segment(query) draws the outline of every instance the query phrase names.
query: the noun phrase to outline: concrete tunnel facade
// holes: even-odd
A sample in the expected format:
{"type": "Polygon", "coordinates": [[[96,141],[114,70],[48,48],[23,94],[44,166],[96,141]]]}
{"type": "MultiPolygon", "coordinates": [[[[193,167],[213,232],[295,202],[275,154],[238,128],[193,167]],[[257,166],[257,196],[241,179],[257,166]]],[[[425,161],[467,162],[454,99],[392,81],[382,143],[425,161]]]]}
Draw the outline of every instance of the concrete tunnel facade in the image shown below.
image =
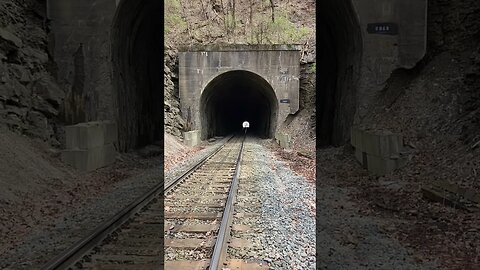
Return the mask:
{"type": "MultiPolygon", "coordinates": [[[[163,65],[161,27],[163,21],[162,2],[153,0],[47,0],[47,16],[50,21],[49,52],[56,66],[54,74],[66,95],[62,120],[67,124],[99,120],[113,120],[117,122],[119,135],[117,150],[124,151],[146,145],[160,138],[163,122],[161,118],[162,83],[160,71],[163,65]]],[[[426,53],[426,24],[427,0],[325,0],[317,3],[318,21],[317,79],[317,142],[321,145],[339,145],[349,140],[351,124],[360,121],[376,98],[388,83],[388,79],[394,70],[412,68],[426,53]],[[394,25],[397,32],[385,33],[372,31],[376,26],[394,25]]],[[[271,87],[276,97],[276,108],[268,91],[254,91],[249,94],[263,106],[271,108],[259,113],[263,120],[257,133],[272,137],[289,114],[295,114],[299,109],[299,48],[284,46],[233,47],[205,46],[201,48],[187,48],[179,53],[179,80],[181,112],[187,123],[188,130],[201,130],[203,138],[231,130],[221,119],[212,116],[215,111],[223,111],[220,107],[202,107],[202,99],[208,104],[215,104],[224,98],[232,100],[235,95],[225,96],[214,94],[224,85],[233,93],[241,90],[226,86],[228,82],[235,82],[233,71],[246,71],[240,77],[253,79],[249,88],[264,89],[271,87]],[[271,86],[254,87],[263,84],[251,74],[256,74],[271,86]],[[271,117],[265,117],[269,111],[271,117]]]]}
{"type": "Polygon", "coordinates": [[[250,131],[255,135],[265,138],[274,137],[277,128],[286,118],[290,114],[296,113],[299,108],[300,47],[296,45],[225,45],[221,46],[201,46],[183,48],[179,54],[179,87],[180,103],[182,114],[190,130],[199,130],[203,140],[215,136],[223,136],[241,129],[242,122],[246,120],[251,123],[250,131]]]}

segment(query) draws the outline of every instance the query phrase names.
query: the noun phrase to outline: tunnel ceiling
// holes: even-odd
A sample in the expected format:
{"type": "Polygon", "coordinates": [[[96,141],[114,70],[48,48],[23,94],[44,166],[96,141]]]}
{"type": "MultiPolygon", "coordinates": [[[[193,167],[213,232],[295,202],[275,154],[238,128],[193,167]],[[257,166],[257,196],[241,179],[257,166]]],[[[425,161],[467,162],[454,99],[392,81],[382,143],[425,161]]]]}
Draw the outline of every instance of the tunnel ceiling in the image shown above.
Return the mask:
{"type": "Polygon", "coordinates": [[[276,97],[271,85],[261,77],[251,72],[245,71],[229,71],[218,76],[209,83],[202,93],[201,104],[202,139],[204,139],[216,136],[224,136],[242,130],[242,122],[247,120],[250,124],[249,132],[257,136],[266,138],[272,137],[275,131],[276,119],[278,112],[278,106],[276,97]]]}
{"type": "Polygon", "coordinates": [[[350,137],[350,130],[356,110],[357,102],[356,91],[361,61],[362,43],[361,30],[351,0],[325,0],[318,3],[319,20],[317,29],[319,38],[317,56],[317,72],[318,76],[317,85],[317,146],[338,145],[345,143],[350,137]]]}
{"type": "Polygon", "coordinates": [[[163,69],[163,34],[162,30],[163,18],[162,2],[154,0],[124,0],[119,4],[112,31],[112,51],[114,91],[118,110],[119,142],[120,150],[126,150],[142,146],[161,138],[163,134],[163,111],[162,107],[163,93],[163,77],[161,73],[163,69]]]}

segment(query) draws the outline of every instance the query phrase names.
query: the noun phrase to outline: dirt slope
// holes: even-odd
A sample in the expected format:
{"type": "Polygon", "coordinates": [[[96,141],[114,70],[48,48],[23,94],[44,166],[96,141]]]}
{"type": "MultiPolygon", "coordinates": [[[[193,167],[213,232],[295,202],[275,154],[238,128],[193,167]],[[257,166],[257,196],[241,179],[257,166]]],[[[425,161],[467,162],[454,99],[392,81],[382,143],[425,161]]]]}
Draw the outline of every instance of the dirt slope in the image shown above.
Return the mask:
{"type": "Polygon", "coordinates": [[[53,151],[49,151],[49,146],[43,142],[35,141],[29,138],[10,131],[1,127],[0,132],[0,163],[0,185],[2,189],[0,196],[1,201],[17,202],[19,198],[23,198],[22,193],[26,191],[34,191],[41,192],[45,189],[48,189],[50,185],[61,183],[66,183],[60,180],[72,175],[71,169],[67,168],[56,158],[51,157],[56,153],[53,151]]]}

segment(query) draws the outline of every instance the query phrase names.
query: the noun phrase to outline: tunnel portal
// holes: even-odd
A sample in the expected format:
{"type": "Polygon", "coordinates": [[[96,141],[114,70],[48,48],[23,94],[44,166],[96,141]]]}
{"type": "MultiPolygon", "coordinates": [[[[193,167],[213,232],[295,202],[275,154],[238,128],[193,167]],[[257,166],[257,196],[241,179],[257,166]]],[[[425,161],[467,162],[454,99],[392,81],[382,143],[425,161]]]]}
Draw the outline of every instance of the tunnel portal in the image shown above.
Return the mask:
{"type": "MultiPolygon", "coordinates": [[[[161,138],[163,124],[161,103],[163,83],[161,73],[163,65],[163,45],[162,20],[158,15],[163,12],[163,2],[152,0],[118,0],[114,1],[98,0],[47,0],[47,12],[51,33],[48,46],[55,66],[55,74],[60,86],[67,94],[63,115],[82,115],[72,122],[96,120],[114,120],[118,123],[119,150],[124,151],[142,146],[161,138]]],[[[317,2],[318,20],[318,44],[316,73],[318,74],[317,109],[316,114],[319,146],[340,145],[349,140],[351,123],[362,120],[370,106],[388,85],[387,80],[396,68],[412,68],[425,56],[427,41],[427,0],[377,0],[373,5],[371,0],[326,0],[317,2]],[[384,32],[374,29],[394,23],[396,32],[384,32]]],[[[189,46],[179,50],[179,93],[182,118],[186,120],[185,131],[202,130],[201,120],[200,105],[201,94],[209,81],[223,73],[234,70],[250,70],[264,78],[272,87],[278,100],[276,127],[280,127],[289,115],[299,112],[299,75],[302,46],[288,44],[278,45],[212,45],[189,46]]],[[[222,127],[214,124],[210,121],[212,127],[222,127]]]]}
{"type": "Polygon", "coordinates": [[[163,79],[160,72],[163,67],[163,34],[160,30],[163,21],[157,18],[162,11],[162,2],[150,0],[139,1],[123,0],[118,8],[112,31],[112,47],[113,83],[116,89],[114,98],[118,107],[119,147],[123,150],[141,147],[161,138],[163,130],[162,106],[158,106],[163,99],[163,79]]]}
{"type": "Polygon", "coordinates": [[[242,121],[250,121],[250,134],[264,138],[274,137],[278,128],[287,119],[288,115],[298,113],[299,107],[300,45],[267,45],[222,44],[224,45],[195,45],[183,47],[179,51],[179,94],[182,117],[186,120],[186,131],[192,131],[204,140],[213,136],[223,136],[242,129],[242,121]]]}
{"type": "Polygon", "coordinates": [[[247,120],[250,124],[249,133],[262,138],[268,138],[274,136],[278,108],[277,99],[273,90],[269,83],[259,76],[252,72],[238,70],[224,73],[218,76],[209,83],[202,93],[200,108],[201,112],[202,138],[209,138],[215,136],[224,136],[242,130],[242,122],[247,120]]]}
{"type": "Polygon", "coordinates": [[[349,128],[353,123],[357,105],[358,86],[362,53],[362,43],[361,30],[351,1],[335,1],[320,1],[319,12],[319,26],[317,30],[320,44],[317,53],[319,78],[317,82],[317,124],[318,136],[316,141],[318,146],[337,145],[342,145],[350,136],[349,128]]]}

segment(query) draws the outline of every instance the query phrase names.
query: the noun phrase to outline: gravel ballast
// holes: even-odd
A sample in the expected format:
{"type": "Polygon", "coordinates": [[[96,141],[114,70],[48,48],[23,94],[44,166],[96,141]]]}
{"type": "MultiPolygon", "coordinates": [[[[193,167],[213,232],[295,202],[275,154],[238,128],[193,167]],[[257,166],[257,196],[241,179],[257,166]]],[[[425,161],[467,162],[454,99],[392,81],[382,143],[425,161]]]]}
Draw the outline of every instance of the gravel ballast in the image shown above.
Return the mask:
{"type": "Polygon", "coordinates": [[[128,178],[116,184],[111,191],[101,197],[95,198],[86,198],[82,205],[61,217],[48,223],[45,228],[38,229],[27,238],[21,246],[13,247],[9,253],[2,254],[0,258],[0,268],[5,269],[39,269],[50,260],[65,250],[84,237],[102,223],[151,189],[155,185],[161,182],[163,171],[163,167],[160,161],[158,167],[145,170],[143,173],[128,178]]]}
{"type": "Polygon", "coordinates": [[[229,253],[231,257],[247,260],[260,260],[268,263],[270,269],[315,269],[315,213],[310,207],[311,203],[315,201],[315,186],[293,172],[281,161],[276,159],[271,151],[261,145],[257,139],[248,138],[245,147],[245,151],[241,169],[239,192],[235,210],[236,213],[246,213],[246,217],[235,217],[233,223],[247,225],[252,229],[247,232],[233,232],[233,237],[247,239],[253,244],[253,248],[235,249],[230,248],[229,253]],[[253,212],[253,216],[248,215],[253,212]]]}
{"type": "Polygon", "coordinates": [[[165,172],[165,182],[168,182],[173,179],[180,176],[186,171],[194,166],[201,160],[211,154],[216,150],[224,143],[228,140],[229,137],[223,137],[225,138],[220,138],[211,143],[203,142],[202,145],[206,147],[192,155],[193,156],[180,162],[165,172]]]}
{"type": "MultiPolygon", "coordinates": [[[[50,260],[80,240],[102,223],[151,189],[155,185],[161,183],[164,174],[162,158],[154,158],[150,167],[114,184],[107,192],[97,197],[86,197],[74,210],[69,209],[58,218],[54,219],[47,217],[43,220],[41,226],[37,225],[33,232],[26,236],[21,245],[10,247],[8,251],[0,255],[0,269],[39,269],[50,260]]],[[[175,166],[166,174],[166,178],[172,178],[180,174],[187,168],[191,167],[197,162],[211,153],[227,139],[223,138],[213,143],[206,144],[205,148],[192,155],[190,159],[184,161],[175,166]]]]}
{"type": "Polygon", "coordinates": [[[229,249],[229,257],[247,260],[266,262],[273,269],[416,269],[439,269],[437,265],[417,261],[414,253],[389,236],[387,232],[392,229],[390,221],[360,214],[350,197],[351,189],[320,185],[316,194],[315,184],[299,176],[299,172],[291,171],[286,162],[279,160],[266,146],[268,141],[248,139],[242,167],[239,192],[235,212],[245,213],[244,217],[235,217],[233,223],[250,226],[251,230],[247,232],[233,231],[233,237],[249,240],[254,248],[229,249]],[[315,215],[315,207],[319,208],[315,215]]]}

